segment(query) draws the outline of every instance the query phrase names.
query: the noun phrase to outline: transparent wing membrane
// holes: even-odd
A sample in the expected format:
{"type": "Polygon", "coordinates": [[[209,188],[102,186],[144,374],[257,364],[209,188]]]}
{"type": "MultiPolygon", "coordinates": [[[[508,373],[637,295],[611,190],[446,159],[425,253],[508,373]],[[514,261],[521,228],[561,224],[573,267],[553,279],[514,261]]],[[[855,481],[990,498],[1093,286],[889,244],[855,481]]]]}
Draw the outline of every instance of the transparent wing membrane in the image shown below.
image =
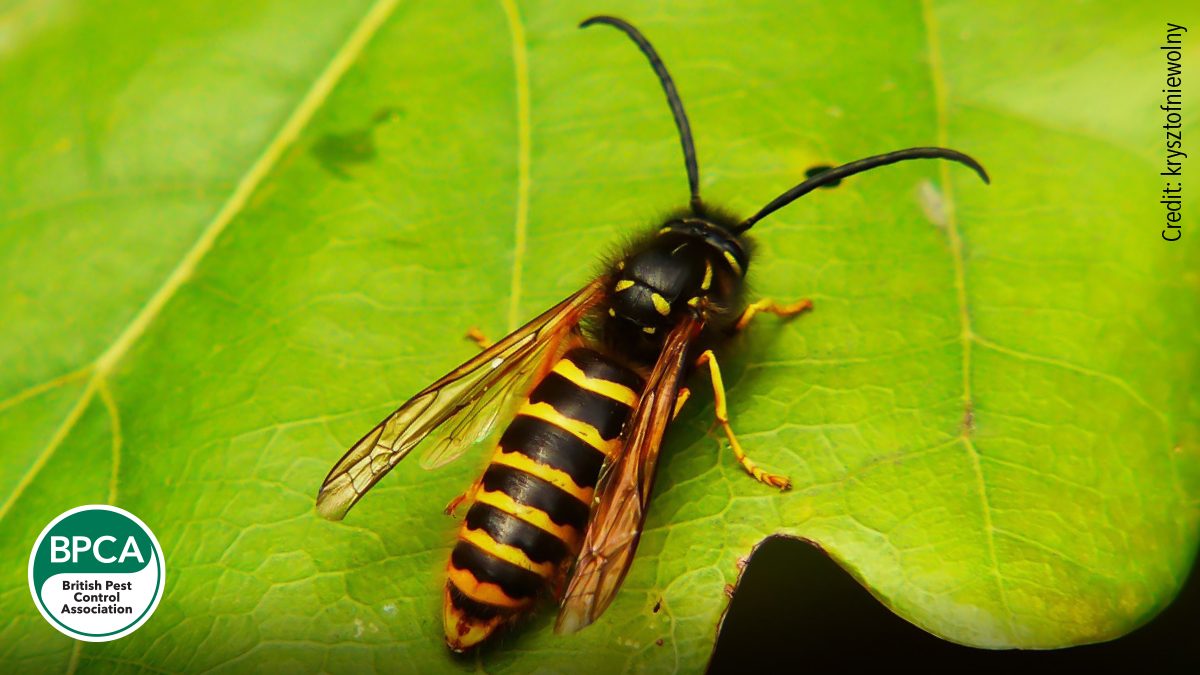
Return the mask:
{"type": "Polygon", "coordinates": [[[340,520],[360,498],[423,440],[443,425],[450,424],[421,463],[427,466],[439,466],[462,454],[466,448],[492,431],[506,412],[513,398],[522,394],[557,352],[559,343],[576,327],[586,311],[603,297],[604,282],[598,279],[445,376],[409,400],[358,441],[332,469],[319,490],[316,509],[325,518],[340,520]]]}

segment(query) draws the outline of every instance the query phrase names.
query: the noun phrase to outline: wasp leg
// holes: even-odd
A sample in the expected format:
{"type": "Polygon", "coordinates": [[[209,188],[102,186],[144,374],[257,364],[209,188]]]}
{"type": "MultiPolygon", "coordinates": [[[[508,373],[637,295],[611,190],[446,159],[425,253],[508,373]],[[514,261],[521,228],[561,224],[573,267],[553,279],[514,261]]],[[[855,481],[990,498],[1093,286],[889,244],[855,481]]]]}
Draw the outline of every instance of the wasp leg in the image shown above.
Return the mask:
{"type": "Polygon", "coordinates": [[[550,589],[555,602],[560,604],[565,595],[570,570],[573,560],[569,555],[559,566],[550,582],[550,589]]]}
{"type": "Polygon", "coordinates": [[[465,501],[469,500],[473,501],[476,494],[480,486],[480,481],[477,480],[470,488],[449,502],[445,508],[444,513],[449,516],[453,516],[456,509],[465,501]]]}
{"type": "Polygon", "coordinates": [[[790,480],[785,477],[765,472],[746,456],[728,421],[725,391],[721,374],[717,361],[711,350],[705,350],[696,362],[696,368],[707,365],[709,370],[713,386],[717,421],[722,425],[729,441],[735,457],[741,464],[756,480],[781,489],[786,490],[791,487],[790,480]]]}
{"type": "Polygon", "coordinates": [[[690,390],[685,387],[680,389],[676,399],[674,411],[672,415],[672,421],[676,418],[684,405],[690,397],[690,390]]]}
{"type": "Polygon", "coordinates": [[[803,299],[788,305],[781,305],[770,299],[762,299],[749,305],[740,316],[730,331],[732,333],[736,333],[745,329],[755,315],[760,312],[769,312],[781,317],[790,317],[808,310],[814,306],[811,300],[803,299]]]}
{"type": "Polygon", "coordinates": [[[487,338],[477,327],[473,327],[466,333],[465,337],[476,343],[476,345],[482,350],[486,350],[495,344],[487,338]]]}

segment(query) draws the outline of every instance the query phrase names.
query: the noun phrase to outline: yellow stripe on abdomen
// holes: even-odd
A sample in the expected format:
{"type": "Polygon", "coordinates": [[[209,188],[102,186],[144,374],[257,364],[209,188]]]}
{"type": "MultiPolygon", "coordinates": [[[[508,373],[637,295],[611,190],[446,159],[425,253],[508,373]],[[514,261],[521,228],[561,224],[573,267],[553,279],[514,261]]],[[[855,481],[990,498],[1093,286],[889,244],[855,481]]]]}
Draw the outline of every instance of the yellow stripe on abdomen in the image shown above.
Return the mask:
{"type": "Polygon", "coordinates": [[[590,377],[571,361],[565,358],[558,361],[552,371],[557,373],[583,389],[625,404],[635,409],[639,401],[639,395],[627,386],[604,379],[590,377]]]}
{"type": "Polygon", "coordinates": [[[535,573],[543,577],[549,577],[555,570],[555,565],[549,562],[543,563],[535,563],[519,548],[497,542],[483,529],[469,529],[464,524],[459,533],[459,540],[472,544],[489,555],[535,573]]]}
{"type": "Polygon", "coordinates": [[[602,438],[598,430],[591,425],[568,417],[560,413],[547,402],[533,403],[526,401],[518,411],[516,415],[523,415],[543,420],[570,433],[589,445],[611,458],[621,445],[620,438],[609,441],[602,438]]]}
{"type": "Polygon", "coordinates": [[[506,594],[498,585],[486,582],[480,582],[470,571],[457,568],[451,563],[448,567],[448,578],[464,595],[475,601],[510,609],[521,609],[529,606],[534,602],[534,598],[515,599],[506,594]]]}
{"type": "Polygon", "coordinates": [[[507,466],[537,477],[557,487],[585,504],[590,504],[594,494],[594,489],[581,487],[575,483],[567,473],[536,462],[525,455],[518,452],[504,452],[498,448],[491,460],[491,464],[507,466]]]}
{"type": "Polygon", "coordinates": [[[476,495],[475,502],[486,504],[534,526],[564,542],[568,548],[573,550],[579,538],[579,533],[572,527],[568,525],[559,525],[554,522],[547,513],[534,507],[518,503],[505,493],[498,491],[491,492],[481,491],[476,495]]]}

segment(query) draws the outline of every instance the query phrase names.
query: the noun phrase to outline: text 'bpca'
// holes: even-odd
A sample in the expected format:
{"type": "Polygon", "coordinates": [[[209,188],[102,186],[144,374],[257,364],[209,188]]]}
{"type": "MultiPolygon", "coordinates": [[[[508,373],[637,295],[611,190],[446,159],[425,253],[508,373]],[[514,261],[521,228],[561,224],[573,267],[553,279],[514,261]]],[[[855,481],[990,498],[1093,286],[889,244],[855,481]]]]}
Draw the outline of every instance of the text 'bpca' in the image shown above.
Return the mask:
{"type": "MultiPolygon", "coordinates": [[[[110,541],[114,546],[118,540],[114,536],[105,535],[96,539],[94,543],[89,537],[79,536],[73,536],[69,538],[64,536],[51,536],[51,563],[64,563],[69,561],[77,564],[79,554],[91,551],[96,560],[102,563],[123,563],[128,558],[134,558],[139,562],[145,562],[141,552],[133,536],[129,536],[119,556],[115,555],[106,556],[101,553],[100,545],[110,541]]],[[[111,547],[105,547],[112,551],[111,547]]]]}

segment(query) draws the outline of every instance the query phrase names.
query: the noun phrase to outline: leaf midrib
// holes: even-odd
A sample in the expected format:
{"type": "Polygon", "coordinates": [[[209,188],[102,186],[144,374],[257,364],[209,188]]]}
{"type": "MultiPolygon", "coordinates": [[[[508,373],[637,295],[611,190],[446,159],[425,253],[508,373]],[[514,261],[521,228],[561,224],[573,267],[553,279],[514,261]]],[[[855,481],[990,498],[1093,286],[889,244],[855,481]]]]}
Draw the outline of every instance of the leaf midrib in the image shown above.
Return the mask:
{"type": "Polygon", "coordinates": [[[507,332],[513,332],[519,325],[519,310],[522,282],[523,260],[526,248],[530,183],[531,149],[531,122],[529,72],[527,42],[523,23],[515,0],[501,0],[506,17],[511,39],[516,91],[518,139],[517,167],[518,176],[513,259],[511,278],[511,288],[507,319],[507,332]]]}
{"type": "MultiPolygon", "coordinates": [[[[343,43],[272,139],[240,180],[232,193],[196,241],[156,291],[105,351],[90,364],[76,371],[12,397],[9,402],[19,402],[29,398],[28,391],[42,392],[50,389],[52,384],[65,384],[81,377],[87,377],[82,394],[0,508],[0,522],[4,519],[71,431],[98,392],[107,387],[106,380],[179,290],[192,276],[225,229],[244,209],[250,197],[296,140],[340,80],[384,22],[393,12],[401,0],[376,0],[343,43]]],[[[114,439],[114,473],[119,463],[119,443],[114,439]]],[[[116,407],[107,404],[117,434],[116,407]]],[[[118,477],[114,474],[111,480],[110,495],[115,495],[118,477]]]]}
{"type": "MultiPolygon", "coordinates": [[[[965,279],[965,268],[962,239],[957,226],[957,213],[950,174],[950,162],[938,161],[939,180],[945,200],[946,228],[955,274],[955,287],[960,325],[959,341],[962,349],[962,404],[965,411],[973,411],[974,407],[971,386],[971,348],[974,337],[969,310],[965,279]]],[[[968,453],[980,498],[984,533],[991,566],[991,574],[995,581],[999,599],[1007,614],[1006,620],[1010,640],[1015,640],[1017,633],[1015,628],[1013,611],[1007,597],[996,551],[995,534],[987,488],[980,456],[964,426],[958,434],[968,453]]],[[[931,0],[921,0],[922,15],[927,37],[930,75],[934,92],[937,144],[942,147],[948,147],[948,96],[943,67],[936,15],[931,0]]]]}

